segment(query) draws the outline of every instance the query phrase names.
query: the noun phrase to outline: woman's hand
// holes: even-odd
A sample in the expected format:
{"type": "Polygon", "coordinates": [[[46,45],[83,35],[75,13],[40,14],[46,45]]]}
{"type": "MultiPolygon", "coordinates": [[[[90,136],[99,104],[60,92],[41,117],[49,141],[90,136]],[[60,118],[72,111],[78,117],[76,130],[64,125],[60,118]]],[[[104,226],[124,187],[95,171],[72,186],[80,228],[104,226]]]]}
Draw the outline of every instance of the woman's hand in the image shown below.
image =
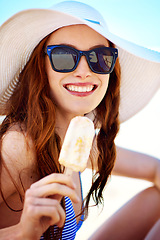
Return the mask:
{"type": "Polygon", "coordinates": [[[26,192],[25,196],[24,207],[21,218],[20,223],[22,233],[23,237],[23,240],[32,240],[40,239],[41,235],[47,230],[50,225],[57,225],[58,227],[62,227],[65,221],[65,212],[60,203],[63,196],[68,196],[73,202],[78,203],[79,199],[76,193],[75,188],[76,188],[71,178],[63,174],[58,174],[54,173],[42,179],[31,185],[31,186],[26,192]]]}

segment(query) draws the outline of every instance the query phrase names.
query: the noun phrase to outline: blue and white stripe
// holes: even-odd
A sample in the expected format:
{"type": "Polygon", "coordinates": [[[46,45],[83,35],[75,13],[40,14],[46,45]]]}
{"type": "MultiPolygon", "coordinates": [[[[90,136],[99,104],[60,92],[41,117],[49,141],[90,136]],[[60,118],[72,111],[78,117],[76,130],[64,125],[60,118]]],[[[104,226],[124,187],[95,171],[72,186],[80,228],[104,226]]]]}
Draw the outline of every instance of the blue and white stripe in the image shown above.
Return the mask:
{"type": "MultiPolygon", "coordinates": [[[[72,203],[70,199],[71,198],[65,197],[65,202],[66,214],[66,218],[65,223],[62,234],[62,240],[74,240],[76,236],[76,232],[78,231],[81,226],[83,221],[80,220],[78,224],[77,225],[75,214],[72,203]]],[[[55,235],[58,230],[58,228],[56,225],[54,228],[55,235]]],[[[40,239],[41,240],[43,240],[44,239],[43,235],[40,239]]],[[[81,218],[82,220],[84,219],[82,218],[81,218]]],[[[52,237],[51,238],[52,240],[52,237]]]]}

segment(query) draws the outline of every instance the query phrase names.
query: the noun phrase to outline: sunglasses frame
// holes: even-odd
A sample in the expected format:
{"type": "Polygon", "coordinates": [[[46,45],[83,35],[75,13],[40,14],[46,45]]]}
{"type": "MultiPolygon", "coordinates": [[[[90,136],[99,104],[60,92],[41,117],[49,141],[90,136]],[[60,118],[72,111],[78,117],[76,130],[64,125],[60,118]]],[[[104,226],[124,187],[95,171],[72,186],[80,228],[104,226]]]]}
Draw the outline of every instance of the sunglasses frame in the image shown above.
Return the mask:
{"type": "Polygon", "coordinates": [[[48,45],[45,50],[45,52],[49,57],[50,62],[53,70],[57,72],[65,73],[72,72],[76,69],[82,56],[85,56],[87,61],[88,65],[92,72],[99,74],[109,74],[113,71],[117,57],[118,57],[118,50],[117,48],[107,47],[102,47],[94,48],[88,51],[84,51],[78,50],[70,46],[66,45],[48,45]],[[58,47],[64,47],[72,50],[76,52],[78,57],[77,60],[77,61],[72,69],[59,70],[54,67],[52,60],[51,54],[53,49],[54,49],[58,47]],[[96,50],[100,49],[104,49],[109,51],[113,54],[113,58],[112,65],[109,71],[107,72],[99,72],[93,69],[90,63],[89,56],[90,53],[96,49],[96,50]]]}

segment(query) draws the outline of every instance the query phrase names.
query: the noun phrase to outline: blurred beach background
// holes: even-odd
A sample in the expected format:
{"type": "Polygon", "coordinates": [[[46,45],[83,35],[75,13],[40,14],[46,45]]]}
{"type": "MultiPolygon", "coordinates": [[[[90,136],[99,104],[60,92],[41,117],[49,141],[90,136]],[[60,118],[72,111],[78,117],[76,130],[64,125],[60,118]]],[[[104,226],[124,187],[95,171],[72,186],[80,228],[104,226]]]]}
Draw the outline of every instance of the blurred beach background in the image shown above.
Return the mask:
{"type": "MultiPolygon", "coordinates": [[[[78,1],[87,3],[98,9],[106,19],[108,23],[110,31],[130,41],[143,46],[160,52],[160,17],[159,13],[160,5],[160,0],[111,0],[113,1],[105,0],[80,0],[78,1]]],[[[116,139],[116,144],[122,147],[154,156],[160,159],[160,110],[160,90],[158,90],[154,97],[146,107],[132,118],[121,125],[120,131],[116,139]]],[[[87,240],[92,233],[110,216],[134,195],[152,184],[150,182],[134,179],[126,178],[124,177],[112,176],[109,181],[104,192],[104,207],[103,209],[95,207],[91,207],[89,211],[89,217],[83,224],[81,228],[77,233],[76,240],[87,240]]],[[[54,4],[60,2],[59,0],[30,0],[26,1],[12,0],[4,1],[6,0],[0,0],[0,25],[11,16],[21,10],[32,8],[48,8],[54,4]]],[[[82,174],[83,195],[85,196],[91,184],[91,170],[85,170],[82,174]]]]}

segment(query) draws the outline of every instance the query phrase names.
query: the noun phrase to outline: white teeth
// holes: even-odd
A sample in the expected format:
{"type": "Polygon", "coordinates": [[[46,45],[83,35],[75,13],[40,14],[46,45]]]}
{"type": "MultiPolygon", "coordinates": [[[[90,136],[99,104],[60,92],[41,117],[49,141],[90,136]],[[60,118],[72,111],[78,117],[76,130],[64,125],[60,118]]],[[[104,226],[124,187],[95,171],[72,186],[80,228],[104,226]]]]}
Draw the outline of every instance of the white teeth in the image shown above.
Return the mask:
{"type": "Polygon", "coordinates": [[[78,92],[89,92],[93,90],[94,86],[93,85],[83,86],[68,85],[67,84],[66,88],[71,91],[78,92]]]}

